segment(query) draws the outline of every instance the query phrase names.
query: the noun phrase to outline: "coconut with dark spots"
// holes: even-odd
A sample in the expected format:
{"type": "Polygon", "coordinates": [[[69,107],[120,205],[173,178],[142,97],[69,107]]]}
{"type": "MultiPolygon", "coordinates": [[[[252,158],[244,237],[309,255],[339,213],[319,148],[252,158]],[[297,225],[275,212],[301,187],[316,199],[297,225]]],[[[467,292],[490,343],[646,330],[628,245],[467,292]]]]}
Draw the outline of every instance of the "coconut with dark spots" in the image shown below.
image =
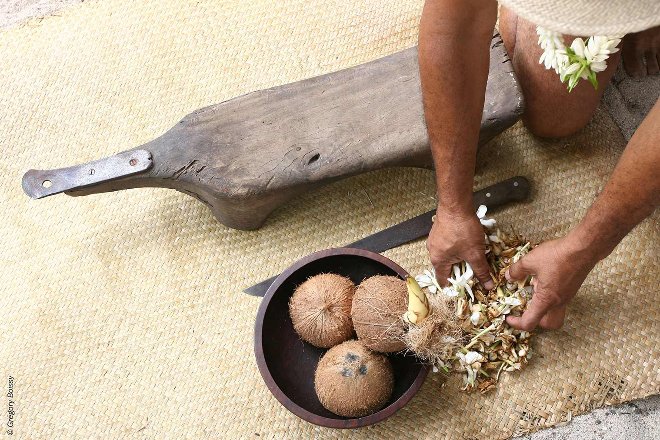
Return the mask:
{"type": "Polygon", "coordinates": [[[365,279],[358,287],[353,298],[351,315],[354,327],[359,340],[368,348],[375,351],[387,353],[400,351],[406,348],[404,340],[405,328],[402,316],[406,313],[408,305],[408,294],[406,282],[398,277],[378,275],[365,279]]]}
{"type": "Polygon", "coordinates": [[[355,287],[354,283],[348,278],[335,274],[320,274],[310,278],[297,287],[289,302],[289,309],[293,327],[301,339],[317,347],[327,348],[337,345],[352,338],[354,332],[350,314],[355,287]]]}
{"type": "Polygon", "coordinates": [[[315,389],[320,402],[327,410],[344,417],[362,417],[373,413],[384,407],[391,398],[394,383],[392,366],[387,356],[368,350],[361,341],[351,340],[336,346],[327,351],[321,359],[317,367],[315,375],[315,389]]]}

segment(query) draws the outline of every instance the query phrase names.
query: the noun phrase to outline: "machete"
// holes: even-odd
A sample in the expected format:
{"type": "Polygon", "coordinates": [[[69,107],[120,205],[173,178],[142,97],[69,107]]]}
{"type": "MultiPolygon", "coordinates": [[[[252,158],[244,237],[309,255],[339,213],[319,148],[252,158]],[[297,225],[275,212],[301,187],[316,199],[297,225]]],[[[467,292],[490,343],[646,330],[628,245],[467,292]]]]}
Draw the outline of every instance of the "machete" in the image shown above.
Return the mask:
{"type": "MultiPolygon", "coordinates": [[[[345,246],[346,247],[362,249],[379,253],[429,235],[432,226],[435,210],[431,210],[378,232],[345,246]]],[[[525,177],[517,176],[476,191],[473,195],[473,203],[475,210],[479,205],[484,205],[491,210],[511,202],[522,201],[528,198],[530,191],[530,183],[525,177]]],[[[245,293],[255,296],[264,296],[272,283],[279,276],[276,275],[244,290],[245,293]]]]}

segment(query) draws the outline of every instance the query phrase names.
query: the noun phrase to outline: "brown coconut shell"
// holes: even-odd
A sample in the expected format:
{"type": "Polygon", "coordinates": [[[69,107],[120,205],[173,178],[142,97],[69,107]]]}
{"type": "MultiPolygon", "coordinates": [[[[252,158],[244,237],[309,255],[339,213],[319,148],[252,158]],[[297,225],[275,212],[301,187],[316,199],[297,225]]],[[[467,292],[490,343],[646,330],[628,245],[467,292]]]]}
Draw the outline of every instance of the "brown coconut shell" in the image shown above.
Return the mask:
{"type": "Polygon", "coordinates": [[[318,364],[315,376],[315,389],[320,402],[328,410],[338,415],[346,417],[361,417],[375,412],[384,407],[391,398],[394,381],[392,366],[386,356],[368,350],[360,341],[352,340],[336,346],[327,351],[318,364]]]}
{"type": "Polygon", "coordinates": [[[375,351],[387,353],[400,351],[405,349],[406,345],[403,340],[405,333],[405,327],[401,316],[407,311],[408,293],[405,281],[399,278],[391,276],[373,276],[363,281],[358,287],[353,298],[351,317],[358,338],[368,348],[375,351]]]}
{"type": "Polygon", "coordinates": [[[312,277],[297,287],[289,302],[289,309],[294,329],[303,340],[317,347],[326,348],[334,346],[352,338],[354,333],[350,314],[353,296],[356,288],[353,282],[348,278],[335,274],[321,274],[312,277]]]}

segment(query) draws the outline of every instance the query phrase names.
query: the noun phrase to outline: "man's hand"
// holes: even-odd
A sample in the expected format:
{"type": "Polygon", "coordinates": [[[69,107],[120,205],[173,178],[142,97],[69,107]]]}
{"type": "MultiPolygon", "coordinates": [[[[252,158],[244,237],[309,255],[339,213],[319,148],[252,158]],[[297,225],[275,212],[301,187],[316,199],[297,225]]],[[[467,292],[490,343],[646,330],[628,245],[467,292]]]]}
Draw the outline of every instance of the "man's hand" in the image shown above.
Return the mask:
{"type": "Polygon", "coordinates": [[[519,280],[527,276],[533,276],[534,295],[522,317],[508,317],[507,322],[514,327],[528,331],[539,325],[546,328],[559,328],[563,322],[567,304],[574,296],[588,274],[598,261],[608,256],[615,247],[632,228],[649,215],[660,205],[660,179],[656,176],[660,162],[660,132],[657,128],[660,124],[660,99],[635,133],[626,148],[609,181],[578,226],[566,237],[541,244],[509,268],[507,279],[519,280]]]}
{"type": "Polygon", "coordinates": [[[426,124],[435,167],[439,206],[434,224],[427,242],[431,260],[435,268],[439,283],[446,286],[451,264],[465,260],[471,265],[479,280],[488,287],[492,282],[488,273],[488,267],[484,254],[484,232],[472,206],[472,196],[477,147],[489,67],[489,53],[498,5],[495,0],[427,0],[421,17],[418,47],[421,82],[426,124]]]}
{"type": "Polygon", "coordinates": [[[582,250],[576,239],[570,235],[563,238],[543,243],[510,267],[506,274],[506,278],[511,281],[523,280],[528,276],[533,276],[532,284],[534,288],[534,295],[522,317],[507,316],[507,321],[511,326],[523,330],[531,331],[539,325],[547,329],[557,329],[562,326],[566,312],[566,307],[568,303],[575,295],[588,274],[594,267],[598,259],[589,255],[588,251],[582,250]]]}
{"type": "Polygon", "coordinates": [[[461,215],[439,208],[427,242],[427,248],[439,282],[443,286],[447,285],[447,279],[450,273],[452,264],[467,261],[471,266],[476,276],[486,289],[491,289],[494,285],[489,272],[489,267],[485,255],[485,249],[484,232],[481,224],[475,213],[468,213],[461,215]]]}

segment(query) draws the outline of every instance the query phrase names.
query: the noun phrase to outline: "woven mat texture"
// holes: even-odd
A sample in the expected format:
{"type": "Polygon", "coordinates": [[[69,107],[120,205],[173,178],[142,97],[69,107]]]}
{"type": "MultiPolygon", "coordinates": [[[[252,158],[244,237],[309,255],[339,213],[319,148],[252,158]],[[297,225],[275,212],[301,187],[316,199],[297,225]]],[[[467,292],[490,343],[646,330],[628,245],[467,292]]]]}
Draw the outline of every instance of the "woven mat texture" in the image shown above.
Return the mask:
{"type": "MultiPolygon", "coordinates": [[[[536,337],[536,357],[523,373],[506,375],[497,391],[485,396],[460,393],[458,377],[443,385],[438,375],[431,375],[411,404],[380,425],[356,431],[339,431],[315,427],[294,417],[270,395],[256,368],[252,345],[254,320],[260,299],[241,294],[242,288],[276,273],[309,252],[350,242],[435,206],[433,176],[429,170],[390,169],[359,176],[304,195],[278,210],[261,230],[245,233],[221,226],[198,200],[168,189],[145,189],[77,198],[57,196],[34,202],[22,193],[19,179],[28,168],[56,168],[102,157],[152,140],[192,110],[248,92],[362,63],[414,45],[422,2],[397,0],[321,1],[157,1],[104,0],[86,2],[52,17],[0,32],[0,188],[1,235],[0,294],[0,364],[3,396],[10,376],[14,377],[15,427],[18,438],[463,438],[470,439],[501,438],[564,422],[573,415],[596,407],[659,393],[660,353],[657,291],[660,229],[657,216],[645,221],[590,275],[571,307],[564,329],[536,337]]],[[[535,183],[534,202],[503,208],[495,217],[534,241],[563,235],[579,220],[613,168],[625,142],[605,111],[599,111],[591,124],[577,136],[557,142],[538,141],[518,124],[483,148],[478,158],[477,188],[522,173],[535,183]]],[[[414,274],[428,264],[423,240],[385,253],[414,274]]]]}

